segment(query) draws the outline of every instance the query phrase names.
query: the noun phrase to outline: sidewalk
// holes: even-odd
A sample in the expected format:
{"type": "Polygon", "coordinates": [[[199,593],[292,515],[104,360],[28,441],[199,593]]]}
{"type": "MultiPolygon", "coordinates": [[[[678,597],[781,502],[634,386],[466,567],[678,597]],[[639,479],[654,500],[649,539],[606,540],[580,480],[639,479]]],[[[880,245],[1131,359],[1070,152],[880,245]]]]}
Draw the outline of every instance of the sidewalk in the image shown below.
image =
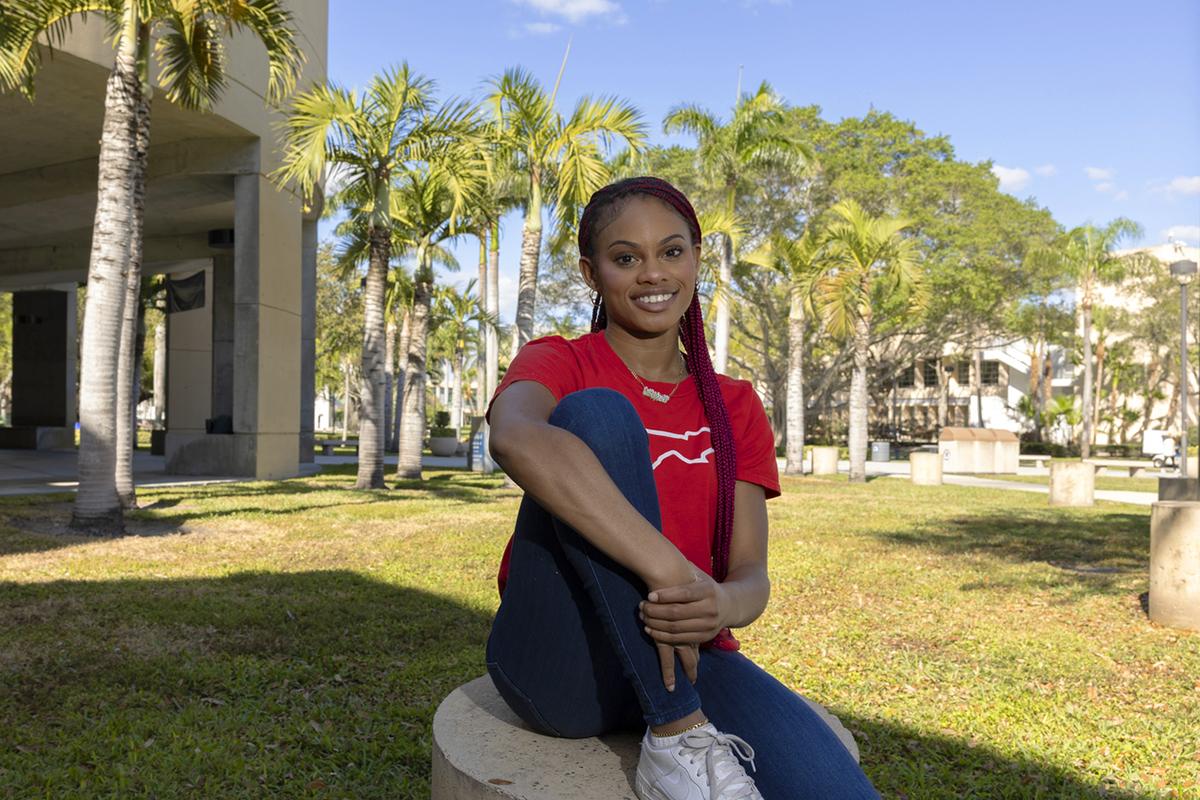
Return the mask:
{"type": "MultiPolygon", "coordinates": [[[[946,484],[1045,494],[1049,495],[1049,486],[1045,485],[966,475],[945,474],[942,479],[946,484]]],[[[1101,500],[1147,506],[1157,501],[1157,494],[1150,492],[1103,490],[1096,490],[1094,495],[1097,500],[1101,500]]],[[[868,477],[881,477],[908,478],[910,474],[908,461],[873,462],[868,460],[866,467],[868,477]]],[[[1017,475],[1047,476],[1047,471],[1031,467],[1019,467],[1017,475]]],[[[840,473],[849,473],[849,461],[841,460],[838,465],[840,473]]],[[[781,473],[785,465],[785,460],[780,457],[777,461],[781,473]]]]}

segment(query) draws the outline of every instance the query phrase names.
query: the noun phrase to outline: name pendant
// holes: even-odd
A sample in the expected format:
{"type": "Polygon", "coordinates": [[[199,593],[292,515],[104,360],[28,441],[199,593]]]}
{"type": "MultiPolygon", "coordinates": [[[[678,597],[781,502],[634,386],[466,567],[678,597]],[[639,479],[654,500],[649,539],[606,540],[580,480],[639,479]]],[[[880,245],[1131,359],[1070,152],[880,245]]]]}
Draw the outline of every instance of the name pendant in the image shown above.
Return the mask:
{"type": "Polygon", "coordinates": [[[660,403],[667,403],[671,396],[662,393],[648,386],[643,386],[643,395],[651,399],[660,403]]]}

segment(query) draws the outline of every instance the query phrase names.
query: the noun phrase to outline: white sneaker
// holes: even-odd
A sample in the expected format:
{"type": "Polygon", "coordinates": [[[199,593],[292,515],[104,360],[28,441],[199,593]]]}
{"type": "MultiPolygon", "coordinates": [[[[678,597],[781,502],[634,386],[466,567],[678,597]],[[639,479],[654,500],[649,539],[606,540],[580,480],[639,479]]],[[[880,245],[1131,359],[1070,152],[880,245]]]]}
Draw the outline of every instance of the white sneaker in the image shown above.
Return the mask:
{"type": "Polygon", "coordinates": [[[642,800],[762,800],[762,796],[739,762],[739,758],[748,762],[753,770],[754,750],[740,737],[721,733],[709,722],[700,728],[672,737],[666,737],[663,744],[657,744],[648,729],[643,737],[635,784],[635,794],[642,800]]]}

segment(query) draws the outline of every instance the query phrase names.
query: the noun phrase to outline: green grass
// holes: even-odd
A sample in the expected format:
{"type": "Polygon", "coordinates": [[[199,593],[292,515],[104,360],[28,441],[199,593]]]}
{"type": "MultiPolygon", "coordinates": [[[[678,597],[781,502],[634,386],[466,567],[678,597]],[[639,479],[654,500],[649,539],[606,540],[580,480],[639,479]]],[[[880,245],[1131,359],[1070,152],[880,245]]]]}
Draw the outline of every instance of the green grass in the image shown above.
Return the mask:
{"type": "MultiPolygon", "coordinates": [[[[443,470],[390,491],[351,492],[354,466],[349,464],[310,479],[145,491],[126,538],[91,541],[62,532],[70,509],[62,495],[0,502],[0,797],[428,797],[432,712],[452,688],[484,672],[483,647],[497,600],[493,575],[520,497],[493,478],[443,470]]],[[[886,798],[1101,798],[1200,797],[1200,636],[1152,626],[1145,615],[1149,509],[1113,504],[1078,510],[1050,510],[1039,495],[950,486],[914,487],[902,480],[875,480],[863,485],[811,478],[785,481],[785,496],[770,503],[772,600],[766,615],[739,634],[745,652],[784,682],[828,707],[856,733],[865,770],[886,798]]]]}

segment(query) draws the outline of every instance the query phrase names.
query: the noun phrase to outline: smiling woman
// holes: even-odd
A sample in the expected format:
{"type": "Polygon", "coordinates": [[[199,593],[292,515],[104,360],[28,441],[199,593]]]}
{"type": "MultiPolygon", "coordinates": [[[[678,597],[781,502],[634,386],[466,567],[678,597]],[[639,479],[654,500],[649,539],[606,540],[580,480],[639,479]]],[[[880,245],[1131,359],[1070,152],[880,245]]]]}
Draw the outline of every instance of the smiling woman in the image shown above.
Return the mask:
{"type": "Polygon", "coordinates": [[[487,644],[488,671],[505,701],[531,728],[552,736],[586,737],[645,725],[635,789],[640,798],[862,798],[878,796],[838,737],[804,702],[742,653],[729,628],[748,626],[763,612],[768,599],[766,499],[780,494],[772,431],[752,385],[715,374],[709,357],[696,287],[702,235],[692,205],[673,186],[656,178],[635,178],[607,186],[593,195],[579,223],[580,272],[596,295],[592,333],[571,341],[553,336],[530,342],[513,361],[489,408],[492,454],[526,494],[498,576],[502,601],[487,644]]]}

